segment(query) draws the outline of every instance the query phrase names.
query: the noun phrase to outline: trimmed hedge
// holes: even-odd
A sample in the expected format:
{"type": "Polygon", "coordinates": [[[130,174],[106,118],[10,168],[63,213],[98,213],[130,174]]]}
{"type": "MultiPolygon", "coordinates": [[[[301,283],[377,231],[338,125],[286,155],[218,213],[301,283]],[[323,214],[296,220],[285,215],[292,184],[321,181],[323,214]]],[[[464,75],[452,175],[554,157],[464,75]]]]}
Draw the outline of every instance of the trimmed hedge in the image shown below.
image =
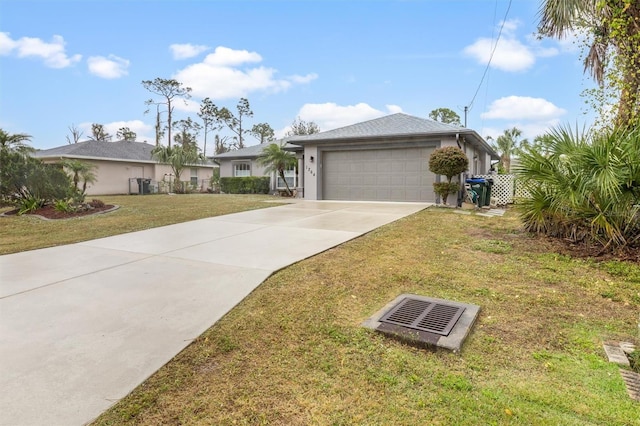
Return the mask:
{"type": "Polygon", "coordinates": [[[221,192],[229,194],[268,194],[270,187],[270,177],[263,177],[251,176],[249,177],[220,177],[220,188],[221,192]]]}

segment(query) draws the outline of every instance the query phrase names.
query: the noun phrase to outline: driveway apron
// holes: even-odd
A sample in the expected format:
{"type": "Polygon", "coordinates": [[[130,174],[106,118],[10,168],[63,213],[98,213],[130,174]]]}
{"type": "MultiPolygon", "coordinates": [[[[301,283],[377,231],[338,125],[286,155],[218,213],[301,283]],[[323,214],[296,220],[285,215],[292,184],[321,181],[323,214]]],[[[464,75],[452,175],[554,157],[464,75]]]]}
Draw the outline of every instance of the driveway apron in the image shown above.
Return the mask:
{"type": "Polygon", "coordinates": [[[430,206],[423,203],[388,203],[299,201],[286,205],[210,218],[63,246],[0,256],[0,425],[81,425],[91,421],[145,380],[223,316],[275,271],[430,206]]]}

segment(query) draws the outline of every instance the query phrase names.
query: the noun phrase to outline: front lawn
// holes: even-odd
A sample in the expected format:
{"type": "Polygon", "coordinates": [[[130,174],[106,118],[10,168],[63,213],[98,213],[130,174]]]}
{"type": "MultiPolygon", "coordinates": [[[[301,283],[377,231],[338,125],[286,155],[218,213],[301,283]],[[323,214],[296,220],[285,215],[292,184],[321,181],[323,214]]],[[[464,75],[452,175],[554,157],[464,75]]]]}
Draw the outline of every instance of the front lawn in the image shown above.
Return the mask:
{"type": "Polygon", "coordinates": [[[512,211],[500,219],[458,214],[442,209],[429,209],[381,228],[359,238],[284,269],[272,276],[245,300],[154,375],[95,421],[96,425],[144,424],[271,425],[477,425],[502,424],[525,425],[640,425],[640,404],[629,399],[617,366],[606,361],[602,340],[637,339],[640,302],[640,266],[626,263],[582,260],[552,252],[545,241],[525,235],[512,211]],[[414,348],[361,327],[361,322],[403,292],[481,305],[480,315],[460,354],[414,348]]]}
{"type": "MultiPolygon", "coordinates": [[[[158,194],[160,195],[136,196],[129,195],[119,196],[87,196],[87,202],[96,197],[107,204],[120,205],[119,209],[113,212],[86,217],[62,220],[46,221],[28,215],[7,217],[0,217],[0,255],[82,241],[204,218],[278,205],[264,201],[279,201],[272,196],[258,195],[231,195],[209,194],[174,195],[158,194]]],[[[0,209],[0,212],[12,210],[8,207],[0,209]]]]}

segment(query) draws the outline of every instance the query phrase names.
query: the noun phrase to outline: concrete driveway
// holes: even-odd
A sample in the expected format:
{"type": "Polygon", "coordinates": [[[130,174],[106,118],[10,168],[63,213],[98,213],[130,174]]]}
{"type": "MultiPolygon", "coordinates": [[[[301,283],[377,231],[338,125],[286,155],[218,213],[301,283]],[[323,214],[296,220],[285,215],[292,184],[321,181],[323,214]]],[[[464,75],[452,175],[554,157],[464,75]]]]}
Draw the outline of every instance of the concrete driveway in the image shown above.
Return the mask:
{"type": "Polygon", "coordinates": [[[300,201],[287,205],[200,220],[58,247],[0,256],[0,425],[81,425],[89,422],[126,395],[211,326],[275,271],[425,208],[427,203],[365,203],[300,201]]]}

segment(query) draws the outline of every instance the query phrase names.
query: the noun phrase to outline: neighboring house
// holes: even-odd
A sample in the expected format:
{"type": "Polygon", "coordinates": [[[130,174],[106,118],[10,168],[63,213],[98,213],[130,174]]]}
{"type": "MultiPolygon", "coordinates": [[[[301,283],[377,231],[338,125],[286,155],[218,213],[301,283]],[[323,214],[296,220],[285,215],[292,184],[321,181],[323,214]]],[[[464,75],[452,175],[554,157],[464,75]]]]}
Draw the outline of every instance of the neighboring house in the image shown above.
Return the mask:
{"type": "MultiPolygon", "coordinates": [[[[152,158],[151,152],[156,146],[145,143],[127,141],[107,142],[90,140],[49,149],[36,151],[33,156],[42,160],[47,163],[55,163],[68,159],[76,159],[96,166],[94,172],[97,178],[95,183],[88,185],[87,190],[87,195],[100,195],[138,193],[142,190],[139,179],[148,182],[142,186],[150,192],[157,191],[161,182],[168,182],[174,180],[170,166],[165,164],[160,164],[152,158]]],[[[190,182],[196,190],[206,190],[213,173],[214,164],[209,162],[186,167],[182,173],[180,180],[190,182]]]]}
{"type": "MultiPolygon", "coordinates": [[[[298,194],[309,200],[413,201],[438,202],[432,184],[446,178],[435,175],[429,171],[428,161],[431,154],[437,147],[458,146],[465,152],[470,162],[468,175],[486,174],[492,161],[500,157],[479,134],[470,129],[442,123],[431,120],[399,113],[344,127],[311,135],[289,137],[287,147],[296,153],[299,166],[295,184],[298,188],[298,194]]],[[[220,165],[220,176],[263,175],[263,169],[254,163],[262,148],[258,145],[213,157],[220,165]]]]}
{"type": "MultiPolygon", "coordinates": [[[[269,142],[219,154],[214,156],[214,160],[219,164],[220,170],[220,177],[266,176],[265,167],[259,164],[258,158],[262,153],[263,149],[269,145],[269,142]]],[[[291,189],[298,187],[298,179],[297,170],[294,168],[284,172],[288,184],[291,189]]],[[[281,178],[272,172],[271,177],[270,187],[272,191],[280,190],[286,187],[281,178]]],[[[284,143],[283,148],[290,151],[297,151],[302,152],[302,148],[296,145],[289,144],[284,141],[277,141],[276,143],[284,143]]],[[[302,161],[299,160],[299,167],[302,161]]]]}

